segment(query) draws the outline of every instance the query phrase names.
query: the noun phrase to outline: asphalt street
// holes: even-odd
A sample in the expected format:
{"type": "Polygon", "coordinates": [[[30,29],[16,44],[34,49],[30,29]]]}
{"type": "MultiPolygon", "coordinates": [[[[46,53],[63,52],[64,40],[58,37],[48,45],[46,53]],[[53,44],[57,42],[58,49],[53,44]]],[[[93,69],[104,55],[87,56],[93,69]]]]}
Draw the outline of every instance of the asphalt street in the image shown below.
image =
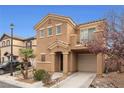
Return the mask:
{"type": "Polygon", "coordinates": [[[11,85],[0,81],[0,88],[20,88],[17,86],[11,85]]]}

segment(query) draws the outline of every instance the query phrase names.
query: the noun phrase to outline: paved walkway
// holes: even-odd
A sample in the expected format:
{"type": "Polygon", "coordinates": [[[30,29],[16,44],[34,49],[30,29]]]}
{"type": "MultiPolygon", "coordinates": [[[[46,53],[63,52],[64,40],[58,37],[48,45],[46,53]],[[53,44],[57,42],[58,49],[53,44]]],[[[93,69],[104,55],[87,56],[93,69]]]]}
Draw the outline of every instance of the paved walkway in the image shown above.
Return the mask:
{"type": "Polygon", "coordinates": [[[17,86],[16,86],[6,83],[0,81],[0,88],[21,88],[17,86]]]}
{"type": "Polygon", "coordinates": [[[57,84],[52,87],[56,88],[88,88],[92,81],[95,79],[96,75],[97,74],[91,73],[82,72],[78,72],[70,76],[66,79],[57,84]]]}

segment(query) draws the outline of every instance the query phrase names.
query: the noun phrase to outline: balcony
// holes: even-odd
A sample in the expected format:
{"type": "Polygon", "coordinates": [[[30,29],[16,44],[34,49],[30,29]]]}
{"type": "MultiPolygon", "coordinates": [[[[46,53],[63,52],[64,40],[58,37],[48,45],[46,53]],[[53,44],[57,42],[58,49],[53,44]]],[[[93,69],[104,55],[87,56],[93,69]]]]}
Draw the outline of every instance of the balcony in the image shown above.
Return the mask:
{"type": "Polygon", "coordinates": [[[88,49],[87,45],[85,41],[81,42],[80,41],[79,39],[78,41],[78,36],[76,34],[72,34],[71,37],[70,41],[71,39],[71,50],[77,50],[88,49]]]}
{"type": "Polygon", "coordinates": [[[104,46],[106,41],[105,40],[104,36],[103,35],[103,31],[98,31],[94,33],[93,36],[90,37],[89,40],[82,40],[82,42],[80,42],[80,37],[76,34],[72,34],[70,38],[71,38],[70,41],[71,46],[71,50],[84,50],[88,49],[87,44],[88,41],[90,40],[94,40],[95,39],[104,44],[102,45],[104,46]]]}

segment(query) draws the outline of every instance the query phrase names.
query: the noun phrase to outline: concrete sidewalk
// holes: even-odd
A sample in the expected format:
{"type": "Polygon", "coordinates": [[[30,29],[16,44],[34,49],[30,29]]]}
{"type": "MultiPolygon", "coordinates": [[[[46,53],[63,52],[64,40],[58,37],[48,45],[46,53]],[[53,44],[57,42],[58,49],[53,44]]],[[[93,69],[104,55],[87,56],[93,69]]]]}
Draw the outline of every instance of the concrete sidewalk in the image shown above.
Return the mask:
{"type": "MultiPolygon", "coordinates": [[[[58,83],[51,87],[52,88],[88,88],[91,83],[94,79],[96,75],[93,73],[78,72],[76,73],[75,73],[68,77],[64,80],[58,83]]],[[[0,81],[1,81],[8,84],[22,88],[47,88],[45,87],[44,87],[42,81],[38,82],[32,84],[19,81],[17,81],[17,77],[11,76],[9,75],[11,74],[7,74],[3,75],[0,75],[0,81]]],[[[59,73],[55,73],[52,78],[54,79],[62,76],[64,74],[59,73]]]]}
{"type": "MultiPolygon", "coordinates": [[[[0,80],[1,82],[9,84],[14,86],[16,86],[21,88],[46,88],[46,87],[44,87],[42,81],[39,81],[32,84],[29,83],[23,82],[17,80],[17,77],[15,77],[15,75],[14,76],[10,76],[10,74],[4,74],[4,75],[0,75],[0,80]]],[[[63,76],[63,73],[55,73],[52,75],[52,80],[56,79],[55,79],[63,76]]],[[[14,73],[15,74],[15,73],[14,73]]]]}
{"type": "Polygon", "coordinates": [[[92,73],[82,72],[79,72],[75,73],[70,76],[66,79],[51,87],[54,88],[88,88],[92,81],[95,79],[96,75],[97,74],[92,73]]]}
{"type": "Polygon", "coordinates": [[[0,75],[0,81],[5,83],[10,84],[14,86],[16,86],[22,88],[43,88],[43,84],[40,80],[40,82],[38,82],[31,84],[23,82],[18,81],[16,80],[17,78],[13,76],[8,75],[10,74],[6,74],[4,75],[0,75]]]}

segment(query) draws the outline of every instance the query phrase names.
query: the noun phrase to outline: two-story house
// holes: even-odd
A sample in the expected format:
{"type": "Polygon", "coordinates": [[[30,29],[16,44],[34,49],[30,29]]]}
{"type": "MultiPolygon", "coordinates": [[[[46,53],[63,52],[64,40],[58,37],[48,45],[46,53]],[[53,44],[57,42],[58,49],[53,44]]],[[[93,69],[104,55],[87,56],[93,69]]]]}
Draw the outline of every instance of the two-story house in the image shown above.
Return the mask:
{"type": "MultiPolygon", "coordinates": [[[[19,50],[23,48],[32,48],[34,52],[35,55],[36,47],[36,38],[35,37],[25,38],[18,36],[13,36],[13,46],[12,44],[13,50],[13,59],[17,60],[21,60],[20,56],[19,55],[19,50]]],[[[8,61],[8,59],[5,55],[5,53],[9,53],[10,55],[11,51],[11,35],[7,34],[3,34],[0,39],[0,63],[2,63],[8,61]]]]}
{"type": "Polygon", "coordinates": [[[77,24],[69,17],[52,14],[49,14],[43,18],[40,22],[35,25],[36,35],[37,44],[36,53],[37,57],[36,55],[37,68],[40,69],[44,69],[51,72],[61,72],[66,73],[71,72],[82,71],[91,72],[95,72],[98,74],[102,74],[104,67],[104,58],[102,54],[100,53],[96,55],[89,52],[87,46],[85,46],[85,42],[86,42],[93,39],[95,34],[99,32],[100,32],[98,28],[99,25],[104,22],[104,20],[100,20],[82,24],[77,24]]]}

